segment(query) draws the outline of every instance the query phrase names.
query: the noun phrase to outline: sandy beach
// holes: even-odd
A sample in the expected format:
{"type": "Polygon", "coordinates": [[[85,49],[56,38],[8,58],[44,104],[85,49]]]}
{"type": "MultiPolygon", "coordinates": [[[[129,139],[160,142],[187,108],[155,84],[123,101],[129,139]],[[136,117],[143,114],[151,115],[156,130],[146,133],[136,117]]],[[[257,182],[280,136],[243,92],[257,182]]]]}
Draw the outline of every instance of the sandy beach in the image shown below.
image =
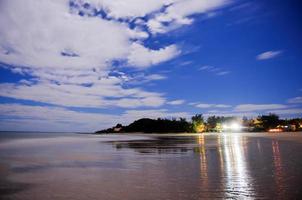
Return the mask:
{"type": "Polygon", "coordinates": [[[296,199],[302,195],[301,185],[302,181],[302,150],[302,133],[206,133],[204,134],[156,134],[100,135],[88,135],[74,134],[50,137],[41,136],[26,138],[14,138],[0,141],[0,188],[1,192],[0,199],[20,199],[24,200],[57,199],[211,199],[296,199]]]}

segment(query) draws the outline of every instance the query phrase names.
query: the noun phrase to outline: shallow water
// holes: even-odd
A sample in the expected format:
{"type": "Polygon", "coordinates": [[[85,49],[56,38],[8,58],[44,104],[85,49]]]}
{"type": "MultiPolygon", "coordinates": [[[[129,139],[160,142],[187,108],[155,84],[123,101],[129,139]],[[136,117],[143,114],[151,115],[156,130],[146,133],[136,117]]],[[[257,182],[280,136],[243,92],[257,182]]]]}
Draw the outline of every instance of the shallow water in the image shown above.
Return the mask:
{"type": "Polygon", "coordinates": [[[42,135],[20,138],[16,137],[0,141],[0,199],[46,199],[139,199],[256,199],[297,199],[302,196],[302,143],[297,141],[301,141],[302,133],[282,135],[275,135],[268,137],[264,134],[247,134],[241,133],[229,134],[206,134],[190,136],[178,135],[89,135],[69,134],[48,136],[42,135]]]}

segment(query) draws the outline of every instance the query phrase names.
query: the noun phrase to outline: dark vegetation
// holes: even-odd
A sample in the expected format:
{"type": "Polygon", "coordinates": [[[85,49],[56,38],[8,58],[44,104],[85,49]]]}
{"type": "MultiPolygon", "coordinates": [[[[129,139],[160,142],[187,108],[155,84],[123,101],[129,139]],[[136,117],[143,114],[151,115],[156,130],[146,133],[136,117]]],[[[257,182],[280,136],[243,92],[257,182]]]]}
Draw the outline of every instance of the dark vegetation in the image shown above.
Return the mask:
{"type": "Polygon", "coordinates": [[[129,132],[129,133],[133,132],[154,133],[166,133],[170,132],[171,133],[190,132],[191,128],[191,124],[184,119],[177,120],[175,119],[171,120],[167,119],[160,119],[160,118],[156,120],[153,119],[144,118],[137,120],[127,126],[122,126],[122,128],[120,124],[112,128],[97,132],[99,133],[103,133],[122,132],[129,132]]]}
{"type": "Polygon", "coordinates": [[[302,118],[288,119],[280,119],[278,115],[273,114],[265,115],[258,116],[257,118],[253,118],[249,119],[245,117],[241,119],[234,117],[214,116],[210,116],[205,120],[201,113],[192,117],[190,122],[183,118],[175,119],[160,119],[162,118],[155,119],[143,118],[135,121],[127,126],[119,124],[111,128],[95,132],[98,133],[132,133],[136,132],[145,133],[186,133],[209,132],[219,132],[223,131],[223,124],[231,123],[235,122],[241,124],[245,132],[246,131],[254,132],[259,131],[270,131],[271,129],[275,129],[279,131],[302,131],[302,118]]]}

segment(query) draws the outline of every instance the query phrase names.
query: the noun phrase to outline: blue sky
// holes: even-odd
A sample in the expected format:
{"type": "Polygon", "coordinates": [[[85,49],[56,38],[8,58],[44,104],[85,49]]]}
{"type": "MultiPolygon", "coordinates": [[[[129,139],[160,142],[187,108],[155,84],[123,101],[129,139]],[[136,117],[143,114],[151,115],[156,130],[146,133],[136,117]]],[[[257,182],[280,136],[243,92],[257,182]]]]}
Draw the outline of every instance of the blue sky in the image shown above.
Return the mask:
{"type": "Polygon", "coordinates": [[[142,117],[189,117],[199,112],[205,115],[247,116],[251,117],[272,112],[284,117],[302,117],[302,60],[302,33],[300,5],[299,1],[265,0],[161,0],[147,1],[143,4],[138,0],[72,0],[43,2],[36,0],[23,1],[19,0],[2,0],[0,8],[0,36],[0,130],[79,131],[92,131],[121,123],[125,124],[142,117]]]}

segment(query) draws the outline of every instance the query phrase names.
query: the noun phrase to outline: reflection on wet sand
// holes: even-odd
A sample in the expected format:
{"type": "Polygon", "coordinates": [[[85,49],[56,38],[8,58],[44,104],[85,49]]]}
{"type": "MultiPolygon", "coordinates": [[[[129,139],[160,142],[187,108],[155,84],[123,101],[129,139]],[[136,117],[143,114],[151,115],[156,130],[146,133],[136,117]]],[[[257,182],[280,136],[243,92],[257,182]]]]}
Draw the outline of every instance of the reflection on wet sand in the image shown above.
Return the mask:
{"type": "MultiPolygon", "coordinates": [[[[194,152],[199,155],[200,192],[200,197],[207,198],[241,198],[245,199],[266,198],[276,198],[281,199],[295,194],[285,190],[290,186],[285,186],[284,182],[291,177],[290,173],[285,174],[282,164],[280,148],[278,140],[271,140],[271,144],[269,144],[269,139],[245,137],[239,134],[232,134],[223,133],[216,135],[211,135],[201,134],[191,137],[158,137],[153,140],[149,140],[149,145],[143,145],[139,141],[127,143],[123,142],[119,147],[131,148],[138,152],[142,153],[151,152],[149,148],[157,149],[152,152],[161,154],[194,152]],[[258,165],[256,170],[251,168],[252,163],[258,165]],[[271,157],[272,163],[269,162],[271,157]],[[250,155],[254,155],[252,159],[250,155]],[[262,186],[262,180],[264,185],[262,186]]],[[[295,186],[290,189],[300,194],[301,190],[293,189],[298,186],[295,186]]],[[[301,148],[297,143],[295,146],[301,148]]],[[[281,140],[281,143],[288,143],[281,140]]]]}
{"type": "Polygon", "coordinates": [[[283,197],[287,196],[285,194],[284,188],[285,189],[282,182],[285,177],[283,173],[282,167],[282,163],[280,151],[279,142],[275,140],[272,140],[272,146],[273,158],[274,168],[275,176],[274,174],[276,187],[278,191],[279,197],[283,197]]]}
{"type": "Polygon", "coordinates": [[[54,196],[58,199],[82,199],[88,196],[92,199],[198,199],[296,199],[302,195],[301,185],[302,181],[302,143],[297,143],[267,138],[249,137],[243,134],[222,134],[200,134],[188,136],[170,135],[152,135],[136,138],[132,135],[117,137],[107,135],[88,139],[82,138],[65,139],[66,143],[59,138],[49,141],[44,139],[45,145],[35,144],[36,140],[23,142],[23,147],[20,142],[0,145],[0,168],[4,164],[11,167],[2,171],[6,178],[0,178],[0,192],[3,185],[9,190],[2,190],[7,194],[0,194],[0,198],[17,199],[50,199],[54,196]],[[24,185],[17,185],[13,183],[20,183],[24,185]]]}
{"type": "Polygon", "coordinates": [[[7,166],[0,165],[0,199],[4,199],[4,197],[6,197],[12,194],[17,193],[21,191],[23,191],[29,188],[30,188],[30,184],[26,184],[22,183],[14,182],[10,180],[8,180],[9,171],[7,166]]]}
{"type": "Polygon", "coordinates": [[[253,196],[253,188],[251,188],[250,179],[248,173],[247,164],[245,158],[245,152],[246,150],[243,137],[230,137],[226,135],[222,134],[211,140],[216,140],[217,146],[214,148],[215,154],[207,154],[206,140],[204,135],[199,135],[197,140],[199,145],[200,161],[200,170],[201,188],[208,191],[212,190],[222,192],[224,192],[223,197],[231,198],[239,196],[247,198],[248,197],[253,196]],[[221,181],[217,176],[217,174],[222,177],[221,181]],[[210,160],[216,159],[216,162],[210,160]],[[220,181],[217,184],[217,179],[220,181]],[[215,162],[218,165],[215,166],[215,162]]]}
{"type": "Polygon", "coordinates": [[[227,188],[230,194],[243,196],[247,198],[253,196],[254,193],[249,175],[249,172],[247,167],[246,154],[246,147],[245,138],[236,136],[232,137],[223,136],[224,145],[224,159],[226,167],[225,171],[227,178],[227,184],[226,188],[227,188]]]}
{"type": "Polygon", "coordinates": [[[140,140],[118,141],[107,141],[106,143],[112,144],[116,149],[126,149],[128,148],[133,149],[137,152],[145,154],[151,153],[149,154],[174,154],[185,153],[192,150],[194,146],[191,145],[195,143],[195,137],[191,137],[183,136],[181,137],[155,137],[150,139],[144,140],[140,140]]]}
{"type": "Polygon", "coordinates": [[[208,171],[207,166],[208,166],[207,162],[207,158],[205,144],[205,139],[204,135],[199,135],[197,138],[199,151],[198,151],[200,155],[200,168],[201,184],[201,188],[208,188],[209,184],[208,175],[208,171]]]}

